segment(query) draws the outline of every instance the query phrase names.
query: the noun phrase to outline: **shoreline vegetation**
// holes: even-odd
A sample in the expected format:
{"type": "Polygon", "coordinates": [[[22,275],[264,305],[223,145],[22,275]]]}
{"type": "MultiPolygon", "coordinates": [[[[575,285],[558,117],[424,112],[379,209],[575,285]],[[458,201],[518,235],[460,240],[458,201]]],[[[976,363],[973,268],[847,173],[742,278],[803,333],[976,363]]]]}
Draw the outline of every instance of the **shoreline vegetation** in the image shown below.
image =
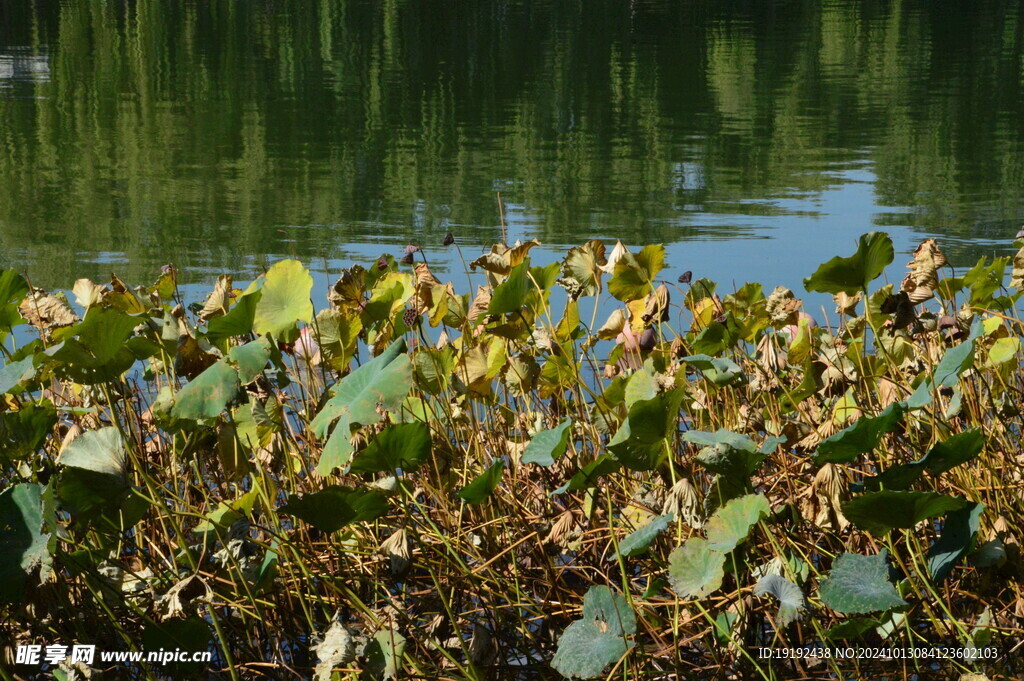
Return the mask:
{"type": "Polygon", "coordinates": [[[664,247],[650,244],[635,252],[594,240],[569,250],[562,262],[533,264],[530,243],[494,247],[465,266],[470,289],[435,278],[420,248],[344,270],[315,314],[312,276],[298,260],[279,261],[243,291],[225,274],[204,301],[181,301],[171,266],[151,286],[75,281],[74,300],[33,288],[13,270],[0,273],[0,476],[0,637],[4,642],[3,679],[58,678],[378,679],[677,678],[756,679],[1019,678],[1024,615],[1020,545],[1024,516],[1020,295],[1024,285],[1024,251],[955,273],[932,239],[917,247],[899,286],[875,282],[896,255],[887,234],[862,235],[855,252],[807,268],[806,291],[833,294],[836,316],[820,323],[804,312],[798,292],[748,283],[734,292],[666,267],[664,247]],[[212,650],[213,664],[156,666],[14,665],[15,645],[94,644],[98,650],[212,650]],[[896,660],[829,652],[889,648],[896,660]]]}

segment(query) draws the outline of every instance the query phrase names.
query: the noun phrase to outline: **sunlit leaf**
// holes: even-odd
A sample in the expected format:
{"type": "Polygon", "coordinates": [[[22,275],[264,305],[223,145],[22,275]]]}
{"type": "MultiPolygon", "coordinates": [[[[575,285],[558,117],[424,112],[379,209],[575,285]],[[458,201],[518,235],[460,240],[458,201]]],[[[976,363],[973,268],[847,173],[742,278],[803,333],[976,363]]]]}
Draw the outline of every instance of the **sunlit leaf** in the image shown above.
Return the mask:
{"type": "Polygon", "coordinates": [[[751,528],[767,516],[771,510],[768,500],[761,494],[752,494],[731,500],[714,514],[706,524],[707,546],[712,550],[728,553],[746,539],[751,528]]]}
{"type": "Polygon", "coordinates": [[[237,370],[229,365],[224,359],[214,364],[188,383],[176,394],[171,412],[173,417],[187,419],[205,419],[214,418],[219,415],[229,406],[238,400],[242,389],[237,370]]]}
{"type": "Polygon", "coordinates": [[[591,296],[597,294],[601,289],[601,266],[605,261],[605,244],[599,240],[591,240],[581,246],[571,248],[563,262],[562,269],[565,287],[575,294],[574,298],[582,295],[591,296]]]}
{"type": "Polygon", "coordinates": [[[560,637],[557,650],[551,664],[564,678],[592,678],[601,674],[605,668],[621,659],[635,644],[626,637],[636,633],[636,620],[634,612],[624,597],[611,591],[607,586],[592,586],[584,597],[582,618],[570,624],[560,637]]]}
{"type": "Polygon", "coordinates": [[[73,440],[61,454],[58,461],[63,467],[58,483],[57,494],[63,504],[82,520],[91,518],[105,511],[121,506],[130,490],[126,472],[127,456],[123,439],[116,427],[106,427],[98,430],[86,431],[73,440]]]}
{"type": "Polygon", "coordinates": [[[245,344],[231,348],[228,354],[228,358],[237,365],[240,384],[247,384],[253,381],[263,371],[270,359],[273,349],[271,341],[265,336],[245,344]]]}
{"type": "Polygon", "coordinates": [[[404,339],[399,339],[393,343],[380,355],[361,366],[333,387],[333,395],[323,406],[318,414],[309,424],[309,429],[319,438],[324,438],[333,421],[338,421],[317,466],[320,475],[328,475],[333,468],[344,466],[353,450],[349,442],[353,425],[370,425],[378,422],[382,418],[377,405],[388,410],[395,410],[412,388],[412,370],[404,339]]]}
{"type": "Polygon", "coordinates": [[[631,406],[626,420],[608,443],[608,450],[621,462],[633,470],[651,470],[659,465],[667,455],[667,441],[675,432],[678,422],[679,407],[684,395],[683,388],[677,388],[668,392],[661,393],[649,400],[639,400],[631,406]]]}
{"type": "Polygon", "coordinates": [[[644,527],[638,529],[619,542],[618,547],[619,554],[625,557],[633,557],[647,552],[650,544],[659,534],[669,527],[674,518],[672,512],[652,518],[644,527]]]}
{"type": "Polygon", "coordinates": [[[542,466],[550,466],[565,453],[571,432],[572,420],[567,418],[554,428],[538,432],[531,440],[522,454],[522,464],[535,463],[542,466]]]}
{"type": "Polygon", "coordinates": [[[488,309],[488,314],[508,314],[520,309],[524,304],[525,300],[533,285],[529,275],[529,258],[512,268],[506,279],[493,290],[488,309]]]}
{"type": "Polygon", "coordinates": [[[406,642],[406,638],[393,629],[382,629],[376,633],[366,646],[366,672],[370,678],[379,681],[384,681],[397,678],[401,668],[406,642]]]}
{"type": "Polygon", "coordinates": [[[714,592],[721,586],[724,576],[725,554],[711,549],[707,541],[699,537],[691,537],[682,545],[673,550],[669,557],[668,578],[672,588],[681,598],[702,598],[714,592]]]}
{"type": "Polygon", "coordinates": [[[262,290],[256,290],[241,297],[226,315],[215,317],[209,320],[207,333],[204,335],[213,343],[217,343],[226,338],[237,336],[245,336],[253,330],[257,306],[262,296],[262,290]]]}
{"type": "Polygon", "coordinates": [[[642,248],[639,254],[634,255],[628,251],[624,252],[621,257],[615,264],[612,277],[608,283],[608,291],[616,298],[625,302],[641,299],[653,290],[653,282],[665,264],[665,250],[663,245],[649,245],[642,248]]]}
{"type": "Polygon", "coordinates": [[[906,605],[889,579],[888,553],[884,550],[875,556],[869,556],[847,553],[842,554],[835,560],[831,571],[820,586],[819,594],[822,601],[827,607],[843,614],[858,614],[882,611],[906,605]]]}
{"type": "Polygon", "coordinates": [[[270,334],[276,341],[290,342],[298,336],[297,322],[309,323],[313,317],[313,307],[310,298],[313,282],[312,277],[306,268],[298,260],[283,260],[276,263],[267,271],[259,300],[256,303],[252,329],[259,334],[270,334]]]}
{"type": "Polygon", "coordinates": [[[25,381],[30,379],[36,373],[33,365],[34,357],[30,355],[20,360],[12,361],[4,365],[0,370],[0,394],[8,393],[25,381]]]}
{"type": "Polygon", "coordinates": [[[804,280],[805,290],[829,293],[846,293],[852,295],[859,291],[866,290],[869,283],[879,276],[894,259],[894,251],[891,238],[883,232],[871,232],[860,237],[856,253],[850,257],[835,257],[820,266],[812,276],[804,280]]]}

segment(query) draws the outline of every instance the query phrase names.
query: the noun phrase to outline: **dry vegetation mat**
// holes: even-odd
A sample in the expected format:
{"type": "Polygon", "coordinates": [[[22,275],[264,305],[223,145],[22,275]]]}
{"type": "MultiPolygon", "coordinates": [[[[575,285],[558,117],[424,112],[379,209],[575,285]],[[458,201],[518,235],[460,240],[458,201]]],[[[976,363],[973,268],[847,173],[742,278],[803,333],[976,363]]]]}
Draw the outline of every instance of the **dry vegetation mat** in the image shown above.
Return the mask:
{"type": "Polygon", "coordinates": [[[243,291],[224,275],[204,301],[182,302],[171,266],[150,287],[76,281],[71,296],[34,289],[17,272],[0,272],[0,639],[5,643],[2,678],[444,679],[527,678],[713,679],[1019,678],[1024,607],[1020,545],[1023,524],[1021,322],[1015,309],[1024,281],[1024,251],[955,273],[932,240],[919,245],[899,286],[875,282],[895,257],[888,235],[863,235],[854,253],[807,269],[806,290],[834,295],[836,313],[812,318],[794,291],[749,283],[728,294],[713,282],[666,269],[663,246],[633,251],[594,240],[570,250],[561,262],[536,265],[529,256],[536,243],[496,246],[465,267],[470,290],[437,280],[419,248],[344,270],[321,304],[313,304],[311,274],[296,260],[279,261],[243,291]],[[209,665],[14,664],[16,644],[87,643],[101,650],[211,650],[209,665]],[[892,660],[822,651],[896,650],[892,660]]]}

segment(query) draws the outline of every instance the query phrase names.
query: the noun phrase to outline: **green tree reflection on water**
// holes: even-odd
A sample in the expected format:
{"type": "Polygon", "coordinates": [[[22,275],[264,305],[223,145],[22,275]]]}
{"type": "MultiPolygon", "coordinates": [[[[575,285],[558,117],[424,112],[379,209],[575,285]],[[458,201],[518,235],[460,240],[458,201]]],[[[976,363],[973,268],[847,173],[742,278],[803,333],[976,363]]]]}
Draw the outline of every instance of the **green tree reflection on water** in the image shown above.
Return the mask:
{"type": "Polygon", "coordinates": [[[312,264],[411,240],[433,243],[450,228],[466,242],[484,244],[500,239],[495,194],[502,191],[514,232],[557,245],[613,236],[636,243],[745,238],[768,224],[784,240],[788,223],[758,220],[814,213],[813,197],[867,169],[875,223],[945,235],[944,251],[963,264],[1009,240],[1024,219],[1024,53],[1020,3],[802,2],[436,2],[310,0],[302,3],[238,3],[227,1],[0,2],[0,265],[24,268],[38,284],[52,286],[115,269],[129,280],[147,281],[159,265],[173,259],[194,281],[266,257],[294,255],[312,264]]]}

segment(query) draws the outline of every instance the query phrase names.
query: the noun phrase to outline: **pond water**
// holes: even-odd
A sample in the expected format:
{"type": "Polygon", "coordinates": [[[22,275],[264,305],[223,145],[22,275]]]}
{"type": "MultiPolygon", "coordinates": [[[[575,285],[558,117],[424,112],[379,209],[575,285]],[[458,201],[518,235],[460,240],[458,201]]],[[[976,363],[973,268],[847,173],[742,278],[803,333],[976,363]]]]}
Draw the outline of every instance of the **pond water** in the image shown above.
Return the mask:
{"type": "MultiPolygon", "coordinates": [[[[590,238],[667,244],[670,280],[683,269],[721,281],[725,288],[748,281],[797,286],[822,260],[852,251],[858,234],[884,228],[906,253],[922,238],[935,235],[955,265],[964,266],[982,255],[1007,254],[1024,218],[1024,25],[1017,0],[978,3],[820,0],[797,2],[541,0],[418,3],[395,0],[312,0],[286,3],[219,0],[36,2],[0,0],[0,266],[19,268],[38,285],[68,287],[77,276],[101,279],[113,270],[131,283],[150,283],[167,261],[177,264],[187,282],[203,286],[224,270],[246,280],[277,257],[296,256],[326,279],[340,266],[420,242],[436,270],[457,275],[463,265],[440,241],[451,230],[469,257],[500,238],[502,215],[511,240],[539,238],[551,253],[590,238]]],[[[888,279],[898,281],[906,258],[898,254],[888,279]]]]}

